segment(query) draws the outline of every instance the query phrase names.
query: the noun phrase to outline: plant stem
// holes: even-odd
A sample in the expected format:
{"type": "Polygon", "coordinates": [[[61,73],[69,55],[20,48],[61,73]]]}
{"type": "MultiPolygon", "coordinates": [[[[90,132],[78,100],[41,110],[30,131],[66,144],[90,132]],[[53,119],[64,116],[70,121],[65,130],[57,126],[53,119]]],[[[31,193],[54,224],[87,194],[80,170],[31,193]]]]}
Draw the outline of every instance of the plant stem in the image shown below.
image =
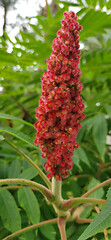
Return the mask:
{"type": "Polygon", "coordinates": [[[45,0],[46,6],[46,10],[48,6],[48,4],[47,0],[45,0]]]}
{"type": "Polygon", "coordinates": [[[4,180],[0,180],[0,185],[8,184],[12,183],[19,184],[25,186],[34,187],[39,191],[50,201],[54,200],[53,199],[53,197],[51,191],[42,185],[33,181],[22,179],[2,179],[4,180]]]}
{"type": "Polygon", "coordinates": [[[85,197],[89,195],[93,192],[102,187],[105,186],[109,185],[111,182],[111,178],[99,184],[93,188],[89,190],[89,191],[82,195],[82,197],[85,197]]]}
{"type": "MultiPolygon", "coordinates": [[[[21,188],[23,186],[3,186],[4,189],[13,190],[15,190],[21,188]]],[[[28,187],[34,191],[38,191],[38,189],[34,187],[28,186],[28,187]]]]}
{"type": "Polygon", "coordinates": [[[29,157],[21,150],[13,144],[11,143],[5,138],[5,141],[13,148],[18,152],[19,152],[20,156],[21,155],[34,167],[45,182],[49,188],[50,190],[51,188],[51,184],[47,177],[42,171],[29,157]]]}
{"type": "Polygon", "coordinates": [[[100,164],[96,175],[96,178],[99,179],[103,168],[104,168],[104,165],[103,160],[100,160],[100,164]]]}
{"type": "Polygon", "coordinates": [[[108,236],[107,231],[108,230],[104,229],[104,234],[105,240],[108,240],[108,236]]]}
{"type": "Polygon", "coordinates": [[[70,199],[68,200],[64,200],[62,205],[61,209],[67,210],[74,206],[76,203],[76,205],[84,203],[100,204],[105,204],[106,202],[107,201],[103,199],[89,198],[79,197],[77,198],[70,199]]]}
{"type": "Polygon", "coordinates": [[[90,223],[94,220],[91,219],[81,218],[78,216],[77,215],[76,222],[80,224],[83,223],[90,223]]]}
{"type": "Polygon", "coordinates": [[[56,180],[53,176],[52,181],[52,194],[54,198],[53,202],[52,204],[55,210],[55,211],[59,217],[63,217],[67,219],[65,220],[68,220],[70,216],[70,212],[69,211],[65,211],[61,209],[61,206],[63,201],[61,193],[62,181],[56,181],[56,180]]]}
{"type": "Polygon", "coordinates": [[[52,224],[57,223],[58,218],[54,218],[56,219],[47,220],[40,223],[35,224],[22,229],[14,233],[13,233],[10,235],[2,239],[3,240],[7,240],[12,239],[28,231],[39,228],[40,227],[48,224],[52,224]]]}
{"type": "Polygon", "coordinates": [[[66,219],[62,217],[59,217],[58,222],[58,226],[60,231],[61,239],[62,240],[67,240],[66,236],[65,225],[66,219]]]}
{"type": "Polygon", "coordinates": [[[92,204],[90,203],[87,203],[83,204],[78,207],[78,204],[77,204],[75,204],[75,206],[70,209],[71,217],[70,215],[69,221],[75,221],[73,220],[77,219],[77,217],[81,215],[81,214],[85,209],[87,206],[92,206],[92,204]],[[77,208],[76,207],[76,206],[77,205],[77,208]]]}
{"type": "Polygon", "coordinates": [[[54,201],[57,207],[61,207],[60,206],[63,200],[61,194],[62,181],[56,181],[56,180],[53,176],[52,181],[52,193],[54,197],[54,201]]]}

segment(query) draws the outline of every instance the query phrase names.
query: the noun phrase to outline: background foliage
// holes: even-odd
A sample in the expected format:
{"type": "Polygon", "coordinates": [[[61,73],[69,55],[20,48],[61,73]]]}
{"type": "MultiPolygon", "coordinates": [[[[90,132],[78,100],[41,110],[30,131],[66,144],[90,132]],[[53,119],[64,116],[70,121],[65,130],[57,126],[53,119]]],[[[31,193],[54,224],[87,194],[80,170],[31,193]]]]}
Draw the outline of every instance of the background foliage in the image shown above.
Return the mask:
{"type": "MultiPolygon", "coordinates": [[[[13,43],[5,31],[3,35],[0,39],[0,82],[2,89],[0,93],[0,150],[0,179],[18,177],[37,181],[41,183],[41,179],[35,170],[12,148],[7,143],[4,139],[5,137],[28,155],[43,169],[43,165],[44,161],[41,157],[40,149],[33,144],[36,133],[33,126],[35,119],[35,112],[41,93],[41,78],[46,68],[46,59],[50,57],[52,41],[56,36],[57,31],[60,27],[60,23],[63,16],[63,12],[75,7],[79,19],[79,23],[83,26],[83,30],[80,34],[81,52],[82,50],[80,67],[82,71],[81,81],[83,85],[82,96],[84,100],[85,108],[84,112],[86,117],[82,124],[82,128],[79,133],[77,141],[80,145],[79,149],[75,149],[73,158],[74,166],[68,179],[64,180],[63,185],[63,197],[65,198],[81,196],[87,190],[95,186],[99,183],[111,177],[111,105],[111,10],[111,1],[101,0],[79,0],[75,1],[55,1],[55,12],[48,6],[46,13],[43,11],[35,17],[37,21],[36,25],[30,23],[31,19],[28,18],[30,29],[21,30],[16,38],[16,43],[13,43]],[[12,53],[8,51],[10,43],[12,47],[12,53]]],[[[47,206],[44,199],[38,192],[35,192],[25,187],[18,190],[11,190],[9,191],[5,188],[0,189],[0,218],[0,239],[24,227],[37,222],[55,217],[53,209],[47,206]],[[8,218],[11,220],[9,225],[8,218]]],[[[56,240],[60,239],[59,232],[56,226],[49,225],[48,228],[44,226],[37,231],[31,231],[27,234],[22,235],[17,239],[24,240],[33,239],[56,240]]],[[[77,240],[78,238],[88,225],[86,224],[80,225],[76,223],[67,224],[67,234],[68,240],[77,240]]],[[[84,218],[94,218],[95,214],[94,209],[90,206],[83,212],[84,218]]],[[[95,193],[92,197],[106,197],[107,187],[105,187],[95,193]]],[[[93,237],[87,239],[104,239],[103,233],[100,233],[93,237]]],[[[109,229],[109,238],[111,231],[109,229]]]]}

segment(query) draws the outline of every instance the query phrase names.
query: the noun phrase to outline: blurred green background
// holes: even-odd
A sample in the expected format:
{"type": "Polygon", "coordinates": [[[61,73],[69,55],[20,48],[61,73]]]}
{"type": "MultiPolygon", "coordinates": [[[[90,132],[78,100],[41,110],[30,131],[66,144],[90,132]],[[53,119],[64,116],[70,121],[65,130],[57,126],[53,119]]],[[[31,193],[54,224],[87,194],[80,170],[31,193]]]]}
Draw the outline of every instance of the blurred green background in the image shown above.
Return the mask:
{"type": "MultiPolygon", "coordinates": [[[[46,59],[50,57],[52,41],[56,37],[57,30],[62,27],[60,23],[63,18],[64,11],[74,10],[77,14],[79,23],[84,27],[80,34],[81,58],[80,66],[82,73],[81,81],[83,85],[82,96],[84,100],[85,108],[84,112],[86,117],[82,123],[82,128],[79,132],[77,141],[80,145],[79,149],[75,149],[73,158],[74,166],[70,174],[68,179],[64,180],[63,185],[63,197],[65,198],[81,196],[86,191],[101,182],[111,177],[111,0],[92,0],[62,1],[56,0],[47,6],[47,0],[45,7],[40,9],[37,16],[27,18],[27,25],[22,24],[14,42],[11,40],[6,31],[6,24],[3,26],[4,30],[3,35],[0,39],[0,135],[0,178],[23,178],[37,181],[41,183],[43,182],[35,170],[5,141],[4,137],[24,152],[43,169],[44,158],[42,160],[40,149],[33,144],[36,134],[33,124],[35,123],[35,111],[38,104],[41,93],[41,78],[44,72],[47,68],[46,63],[46,59]],[[37,24],[32,24],[32,18],[36,20],[37,24]],[[11,51],[8,50],[11,46],[11,51]]],[[[36,196],[24,189],[21,191],[7,191],[6,195],[10,193],[12,198],[12,202],[16,201],[16,208],[15,212],[19,211],[20,219],[20,228],[29,225],[38,221],[52,218],[56,215],[51,208],[47,207],[45,202],[39,193],[35,193],[37,197],[36,199],[40,204],[41,217],[35,218],[31,218],[26,206],[27,198],[27,194],[30,194],[30,201],[36,196]],[[21,196],[24,190],[24,194],[23,203],[21,203],[21,196]]],[[[18,238],[24,240],[42,239],[59,240],[59,232],[55,226],[41,227],[37,236],[37,231],[33,231],[18,238]]],[[[68,240],[76,240],[88,225],[86,224],[80,226],[75,223],[71,223],[67,229],[68,240]]],[[[12,232],[17,231],[17,226],[13,227],[14,222],[11,222],[12,227],[7,226],[3,217],[3,211],[0,209],[0,239],[12,232]]],[[[4,10],[5,15],[14,5],[14,1],[8,1],[1,0],[0,4],[4,10]]],[[[107,188],[104,188],[93,197],[101,197],[106,195],[107,188]]],[[[84,217],[88,217],[93,218],[95,214],[90,207],[84,217]]],[[[6,210],[7,203],[3,201],[4,192],[0,194],[0,202],[6,210]]],[[[95,239],[104,239],[102,234],[98,234],[95,239]]],[[[32,208],[30,213],[34,213],[34,208],[32,208]]],[[[38,205],[38,215],[40,215],[38,205]]]]}

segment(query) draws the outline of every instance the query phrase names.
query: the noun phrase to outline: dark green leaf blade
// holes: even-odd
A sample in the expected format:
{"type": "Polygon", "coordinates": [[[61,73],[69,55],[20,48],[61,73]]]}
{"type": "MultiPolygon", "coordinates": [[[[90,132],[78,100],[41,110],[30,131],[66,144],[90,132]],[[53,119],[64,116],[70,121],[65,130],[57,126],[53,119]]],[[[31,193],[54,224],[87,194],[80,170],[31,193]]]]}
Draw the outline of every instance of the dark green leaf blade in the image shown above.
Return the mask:
{"type": "Polygon", "coordinates": [[[8,178],[18,178],[20,173],[20,161],[17,159],[16,159],[12,161],[11,164],[8,169],[8,178]]]}
{"type": "Polygon", "coordinates": [[[82,161],[87,165],[90,167],[90,164],[87,156],[86,153],[82,147],[80,147],[77,149],[79,157],[81,160],[82,161]]]}
{"type": "Polygon", "coordinates": [[[106,2],[106,0],[99,0],[99,5],[101,9],[103,8],[106,2]]]}
{"type": "Polygon", "coordinates": [[[19,178],[21,178],[24,179],[22,178],[29,180],[33,179],[34,177],[38,175],[38,173],[36,169],[31,166],[29,167],[25,169],[24,169],[22,173],[20,173],[19,178]]]}
{"type": "MultiPolygon", "coordinates": [[[[89,195],[89,197],[94,198],[102,198],[104,194],[104,192],[103,188],[99,188],[99,189],[89,195]]],[[[100,184],[100,181],[96,180],[98,179],[92,178],[88,186],[88,190],[87,188],[88,191],[93,188],[99,184],[100,184]]]]}
{"type": "Polygon", "coordinates": [[[107,130],[107,125],[106,121],[105,116],[103,113],[99,113],[101,114],[96,115],[94,119],[93,133],[93,137],[97,148],[102,158],[103,159],[104,159],[105,149],[106,142],[107,130]]]}
{"type": "Polygon", "coordinates": [[[53,225],[50,225],[48,226],[45,225],[41,227],[40,230],[40,231],[43,235],[43,237],[44,235],[46,239],[47,238],[49,240],[55,240],[56,238],[56,232],[53,225]]]}
{"type": "Polygon", "coordinates": [[[17,207],[16,203],[13,197],[10,192],[6,189],[4,189],[0,188],[0,215],[2,219],[4,225],[6,229],[7,229],[11,232],[15,232],[21,229],[21,220],[18,208],[17,207]]]}
{"type": "Polygon", "coordinates": [[[4,126],[0,126],[0,132],[5,132],[10,134],[18,138],[32,146],[37,149],[37,148],[34,144],[33,140],[23,133],[21,133],[21,132],[14,129],[10,127],[5,126],[4,128],[4,126]]]}
{"type": "Polygon", "coordinates": [[[32,190],[27,187],[23,187],[19,189],[18,192],[18,200],[21,207],[26,211],[27,215],[30,220],[32,224],[38,223],[40,219],[40,212],[39,205],[37,199],[34,194],[32,190]]]}

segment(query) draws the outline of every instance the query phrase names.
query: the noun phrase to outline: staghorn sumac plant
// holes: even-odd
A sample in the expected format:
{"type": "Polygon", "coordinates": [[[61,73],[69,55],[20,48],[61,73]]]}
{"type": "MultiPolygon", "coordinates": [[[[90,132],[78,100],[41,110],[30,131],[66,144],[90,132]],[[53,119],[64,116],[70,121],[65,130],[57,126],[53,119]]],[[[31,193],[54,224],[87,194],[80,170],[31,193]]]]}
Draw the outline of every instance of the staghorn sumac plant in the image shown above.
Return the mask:
{"type": "MultiPolygon", "coordinates": [[[[86,197],[101,187],[102,187],[111,183],[111,178],[93,188],[80,197],[76,197],[65,200],[62,196],[62,179],[68,177],[69,171],[73,168],[72,159],[74,149],[80,147],[76,141],[78,131],[81,127],[80,121],[84,120],[84,115],[83,111],[84,107],[82,98],[80,95],[82,89],[82,85],[80,81],[81,72],[78,66],[80,58],[79,41],[79,32],[82,28],[77,21],[77,17],[73,11],[63,13],[65,17],[62,23],[62,27],[57,34],[57,38],[54,39],[52,47],[52,52],[50,57],[47,61],[47,72],[45,72],[42,78],[42,95],[36,111],[36,117],[38,121],[34,124],[37,131],[35,142],[36,145],[40,145],[42,152],[42,157],[47,159],[44,165],[45,169],[48,173],[47,177],[41,170],[24,152],[6,140],[10,145],[14,148],[34,167],[46,184],[47,187],[39,183],[24,179],[6,179],[0,180],[0,185],[15,184],[18,186],[13,186],[19,188],[22,186],[27,186],[33,190],[41,192],[45,198],[47,203],[53,206],[57,218],[47,220],[24,228],[2,239],[5,240],[15,238],[28,231],[48,224],[52,224],[56,223],[58,225],[60,232],[61,240],[67,240],[66,231],[66,223],[74,221],[78,223],[88,223],[92,222],[92,219],[80,218],[80,215],[86,206],[87,203],[93,205],[97,213],[99,213],[99,209],[96,205],[100,206],[106,203],[106,199],[90,198],[86,197]]],[[[102,222],[103,223],[101,230],[96,229],[95,234],[100,231],[104,230],[105,239],[107,239],[105,226],[106,228],[110,225],[102,222]]],[[[86,235],[81,236],[80,239],[84,240],[93,235],[91,232],[87,234],[87,228],[86,231],[86,235]]],[[[96,221],[95,219],[96,224],[102,219],[105,211],[105,207],[96,221]]],[[[108,201],[106,206],[109,206],[110,190],[108,196],[108,201]]],[[[91,224],[88,228],[91,229],[91,224]]],[[[9,189],[11,189],[10,185],[9,189]]]]}

